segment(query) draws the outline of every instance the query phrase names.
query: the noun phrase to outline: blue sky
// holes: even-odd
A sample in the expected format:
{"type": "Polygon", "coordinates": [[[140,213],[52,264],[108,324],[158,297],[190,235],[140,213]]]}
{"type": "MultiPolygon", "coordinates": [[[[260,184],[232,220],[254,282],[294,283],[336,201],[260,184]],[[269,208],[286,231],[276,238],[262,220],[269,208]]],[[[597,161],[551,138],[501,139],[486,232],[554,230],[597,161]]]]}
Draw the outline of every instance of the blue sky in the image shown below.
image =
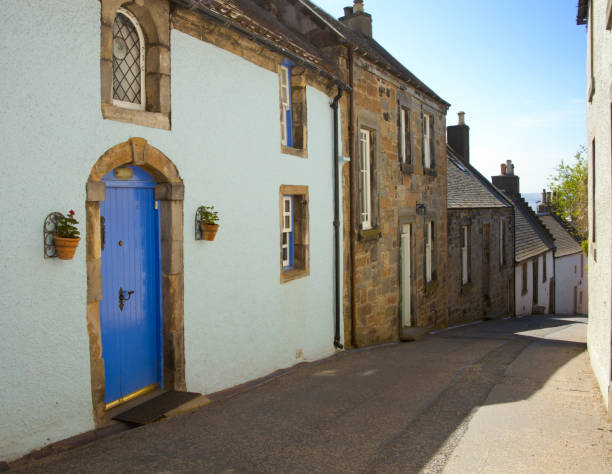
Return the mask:
{"type": "MultiPolygon", "coordinates": [[[[499,173],[499,163],[512,159],[524,193],[538,192],[548,184],[548,177],[561,160],[571,161],[574,154],[586,140],[585,71],[586,39],[585,27],[576,25],[576,0],[364,0],[365,11],[373,15],[373,37],[393,55],[451,105],[447,115],[447,125],[457,124],[457,111],[466,111],[466,122],[470,127],[471,161],[486,177],[499,173]]],[[[352,0],[313,0],[334,17],[343,16],[343,7],[352,5],[352,0]]]]}

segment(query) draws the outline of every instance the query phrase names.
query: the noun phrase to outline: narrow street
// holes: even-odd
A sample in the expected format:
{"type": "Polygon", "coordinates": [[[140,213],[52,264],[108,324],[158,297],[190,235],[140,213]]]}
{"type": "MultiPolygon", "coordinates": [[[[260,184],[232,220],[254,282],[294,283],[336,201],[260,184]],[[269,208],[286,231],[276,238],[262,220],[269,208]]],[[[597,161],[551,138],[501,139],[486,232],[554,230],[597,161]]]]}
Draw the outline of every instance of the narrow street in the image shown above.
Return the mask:
{"type": "Polygon", "coordinates": [[[586,352],[586,317],[533,316],[524,318],[479,323],[429,335],[422,340],[344,353],[320,362],[301,366],[285,375],[228,398],[217,401],[193,413],[115,435],[71,451],[37,461],[13,466],[14,472],[418,472],[580,472],[597,473],[612,472],[612,425],[606,416],[586,352]]]}

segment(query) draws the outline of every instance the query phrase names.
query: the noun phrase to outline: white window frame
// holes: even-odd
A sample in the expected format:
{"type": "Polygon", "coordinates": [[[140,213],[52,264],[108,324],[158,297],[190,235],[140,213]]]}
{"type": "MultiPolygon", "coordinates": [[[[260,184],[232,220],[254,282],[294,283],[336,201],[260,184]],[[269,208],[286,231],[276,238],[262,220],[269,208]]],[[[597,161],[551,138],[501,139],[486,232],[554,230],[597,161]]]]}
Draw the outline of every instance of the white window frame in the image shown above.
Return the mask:
{"type": "Polygon", "coordinates": [[[118,8],[116,14],[121,14],[128,18],[135,28],[139,38],[140,50],[140,103],[138,104],[114,99],[113,87],[115,79],[113,70],[112,72],[111,89],[111,97],[114,105],[123,108],[137,110],[145,110],[146,106],[146,102],[145,79],[146,75],[145,62],[145,46],[144,37],[139,22],[133,14],[124,8],[118,8]]]}
{"type": "Polygon", "coordinates": [[[425,278],[427,283],[432,282],[432,233],[433,221],[426,221],[425,240],[425,278]]]}
{"type": "Polygon", "coordinates": [[[469,266],[468,258],[469,254],[468,250],[469,234],[469,226],[465,225],[467,226],[462,226],[462,242],[461,253],[462,261],[461,259],[462,269],[462,284],[466,285],[469,281],[469,266]]]}
{"type": "Polygon", "coordinates": [[[292,201],[290,196],[283,196],[282,228],[283,239],[281,242],[281,256],[284,252],[286,256],[282,262],[283,267],[288,267],[290,264],[290,250],[289,245],[290,239],[290,235],[293,231],[292,220],[293,210],[292,201]],[[286,250],[286,253],[283,251],[286,250]]]}
{"type": "Polygon", "coordinates": [[[362,128],[359,132],[360,154],[360,166],[359,168],[361,188],[361,203],[360,216],[361,228],[365,230],[372,228],[372,215],[371,192],[371,138],[370,131],[362,128]]]}
{"type": "Polygon", "coordinates": [[[289,67],[285,65],[280,65],[280,89],[281,111],[281,142],[283,146],[287,146],[288,141],[287,124],[287,114],[291,108],[291,91],[289,87],[289,77],[290,72],[289,67]]]}
{"type": "Polygon", "coordinates": [[[425,169],[431,169],[431,157],[430,134],[430,124],[431,116],[427,113],[423,112],[423,160],[425,169]]]}

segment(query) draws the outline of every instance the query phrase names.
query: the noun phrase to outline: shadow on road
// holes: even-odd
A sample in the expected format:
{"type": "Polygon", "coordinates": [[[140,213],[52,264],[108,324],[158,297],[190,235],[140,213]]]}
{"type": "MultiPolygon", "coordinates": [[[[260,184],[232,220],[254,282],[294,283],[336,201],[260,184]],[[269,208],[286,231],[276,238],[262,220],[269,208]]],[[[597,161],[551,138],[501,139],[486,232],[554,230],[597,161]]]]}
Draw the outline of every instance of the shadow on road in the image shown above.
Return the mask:
{"type": "Polygon", "coordinates": [[[436,470],[435,462],[443,463],[445,458],[440,454],[477,408],[484,405],[494,386],[518,374],[523,377],[520,386],[497,399],[495,403],[507,403],[529,398],[540,389],[555,372],[585,350],[583,317],[535,316],[518,319],[492,321],[441,332],[418,341],[344,353],[326,360],[299,367],[287,374],[232,397],[217,401],[195,413],[120,434],[23,468],[30,472],[158,472],[417,472],[425,468],[436,470]],[[529,349],[539,347],[538,360],[529,358],[529,349]]]}

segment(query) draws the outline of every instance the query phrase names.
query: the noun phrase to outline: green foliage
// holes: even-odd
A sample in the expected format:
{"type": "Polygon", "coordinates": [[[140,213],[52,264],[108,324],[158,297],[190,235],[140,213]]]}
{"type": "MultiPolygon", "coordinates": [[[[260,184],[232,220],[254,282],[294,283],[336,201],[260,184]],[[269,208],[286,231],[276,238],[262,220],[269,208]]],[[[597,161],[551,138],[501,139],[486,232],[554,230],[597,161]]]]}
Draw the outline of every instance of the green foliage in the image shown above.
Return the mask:
{"type": "Polygon", "coordinates": [[[66,216],[62,214],[58,217],[58,221],[56,233],[57,236],[67,238],[79,238],[80,233],[76,226],[78,222],[75,218],[75,212],[71,209],[66,216]]]}
{"type": "Polygon", "coordinates": [[[587,166],[584,147],[581,147],[575,155],[573,164],[567,164],[562,160],[560,164],[555,168],[555,172],[549,178],[549,187],[552,192],[552,201],[550,204],[551,208],[560,216],[572,225],[576,231],[576,236],[582,240],[587,238],[588,234],[588,219],[587,166]]]}
{"type": "Polygon", "coordinates": [[[219,220],[218,211],[214,211],[214,206],[201,206],[199,216],[201,222],[208,224],[217,224],[219,220]]]}

